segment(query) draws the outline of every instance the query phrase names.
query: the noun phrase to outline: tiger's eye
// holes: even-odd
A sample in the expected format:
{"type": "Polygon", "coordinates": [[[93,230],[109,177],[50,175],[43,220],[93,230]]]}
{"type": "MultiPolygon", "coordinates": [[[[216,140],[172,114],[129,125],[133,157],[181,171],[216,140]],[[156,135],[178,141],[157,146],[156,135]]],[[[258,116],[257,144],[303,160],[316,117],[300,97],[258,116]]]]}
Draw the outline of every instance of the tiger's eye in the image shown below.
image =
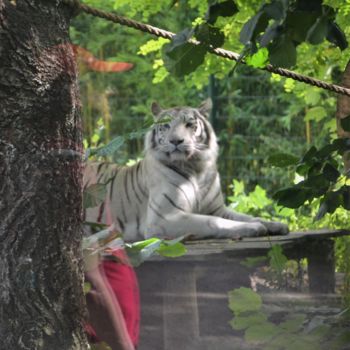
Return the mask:
{"type": "Polygon", "coordinates": [[[194,125],[195,124],[191,122],[187,122],[189,123],[186,123],[186,128],[192,128],[194,125]]]}

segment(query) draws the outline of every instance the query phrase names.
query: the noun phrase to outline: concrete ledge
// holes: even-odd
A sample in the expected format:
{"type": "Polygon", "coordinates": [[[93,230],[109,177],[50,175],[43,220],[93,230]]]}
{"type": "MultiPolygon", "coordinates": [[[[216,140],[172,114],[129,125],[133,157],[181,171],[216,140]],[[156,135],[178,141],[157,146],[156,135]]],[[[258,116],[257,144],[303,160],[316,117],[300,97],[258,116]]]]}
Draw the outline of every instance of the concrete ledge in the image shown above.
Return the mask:
{"type": "Polygon", "coordinates": [[[305,257],[308,261],[308,273],[309,293],[293,292],[265,295],[264,299],[269,303],[278,301],[278,308],[289,307],[291,294],[294,300],[306,300],[310,303],[323,304],[328,300],[333,300],[332,306],[335,310],[339,298],[334,294],[335,282],[334,259],[334,237],[350,235],[350,231],[342,230],[317,230],[319,231],[294,232],[286,236],[275,236],[246,239],[237,242],[230,240],[215,240],[191,241],[186,243],[188,252],[185,256],[175,259],[156,257],[140,266],[137,270],[140,285],[142,313],[140,350],[211,350],[254,349],[243,342],[242,335],[232,330],[228,323],[232,318],[232,314],[227,305],[227,293],[232,289],[251,286],[251,276],[255,273],[256,267],[248,267],[241,264],[245,258],[265,255],[274,243],[281,245],[288,258],[297,260],[305,257]]]}

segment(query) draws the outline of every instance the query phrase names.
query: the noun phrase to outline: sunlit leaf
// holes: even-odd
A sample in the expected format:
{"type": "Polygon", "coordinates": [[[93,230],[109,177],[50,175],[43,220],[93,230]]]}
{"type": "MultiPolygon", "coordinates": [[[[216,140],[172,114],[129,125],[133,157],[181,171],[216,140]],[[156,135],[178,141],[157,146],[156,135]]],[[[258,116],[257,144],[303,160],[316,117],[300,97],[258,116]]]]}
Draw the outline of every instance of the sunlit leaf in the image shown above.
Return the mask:
{"type": "Polygon", "coordinates": [[[266,66],[268,62],[268,56],[269,54],[267,48],[260,48],[255,54],[251,55],[246,58],[246,62],[247,64],[256,68],[262,68],[266,66]]]}
{"type": "Polygon", "coordinates": [[[164,244],[163,242],[157,251],[157,253],[158,253],[163,256],[168,257],[179,257],[183,255],[187,252],[187,250],[183,244],[179,242],[178,243],[169,245],[170,244],[164,244]]]}
{"type": "Polygon", "coordinates": [[[319,106],[315,106],[317,107],[309,108],[307,112],[304,119],[306,121],[316,121],[318,122],[322,120],[327,116],[327,112],[324,107],[319,106]]]}
{"type": "Polygon", "coordinates": [[[138,266],[153,255],[158,254],[167,257],[178,257],[184,255],[187,251],[184,245],[180,241],[184,238],[183,236],[173,240],[162,240],[158,238],[151,238],[146,240],[133,243],[125,245],[128,256],[133,266],[138,266]]]}

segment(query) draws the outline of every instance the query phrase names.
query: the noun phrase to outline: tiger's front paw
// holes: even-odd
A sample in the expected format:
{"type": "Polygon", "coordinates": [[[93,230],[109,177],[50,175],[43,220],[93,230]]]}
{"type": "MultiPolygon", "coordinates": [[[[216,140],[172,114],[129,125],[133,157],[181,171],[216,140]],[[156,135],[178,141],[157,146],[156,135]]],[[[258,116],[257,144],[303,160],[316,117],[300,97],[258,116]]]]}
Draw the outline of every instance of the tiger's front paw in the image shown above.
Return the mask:
{"type": "Polygon", "coordinates": [[[263,225],[267,228],[268,234],[273,235],[286,235],[289,233],[289,229],[287,225],[283,223],[277,222],[262,221],[263,225]]]}
{"type": "Polygon", "coordinates": [[[249,237],[258,237],[267,235],[267,229],[262,223],[258,222],[252,222],[248,223],[245,223],[241,228],[239,231],[239,234],[240,238],[249,237]]]}

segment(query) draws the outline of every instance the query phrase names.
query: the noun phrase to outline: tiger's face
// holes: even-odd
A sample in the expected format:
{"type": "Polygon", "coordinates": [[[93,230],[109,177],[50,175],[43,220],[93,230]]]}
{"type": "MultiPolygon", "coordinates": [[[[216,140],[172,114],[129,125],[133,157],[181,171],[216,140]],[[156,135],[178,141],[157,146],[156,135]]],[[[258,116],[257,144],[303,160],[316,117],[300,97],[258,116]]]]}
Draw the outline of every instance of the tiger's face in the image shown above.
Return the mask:
{"type": "Polygon", "coordinates": [[[155,119],[155,124],[153,128],[146,137],[146,150],[152,152],[160,160],[167,163],[178,162],[186,162],[192,160],[199,160],[207,158],[209,154],[216,156],[217,146],[215,134],[210,124],[206,118],[208,111],[208,106],[196,108],[184,107],[178,107],[164,110],[160,109],[158,105],[153,104],[152,109],[155,119]]]}

